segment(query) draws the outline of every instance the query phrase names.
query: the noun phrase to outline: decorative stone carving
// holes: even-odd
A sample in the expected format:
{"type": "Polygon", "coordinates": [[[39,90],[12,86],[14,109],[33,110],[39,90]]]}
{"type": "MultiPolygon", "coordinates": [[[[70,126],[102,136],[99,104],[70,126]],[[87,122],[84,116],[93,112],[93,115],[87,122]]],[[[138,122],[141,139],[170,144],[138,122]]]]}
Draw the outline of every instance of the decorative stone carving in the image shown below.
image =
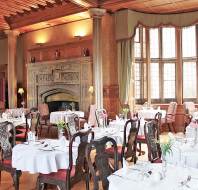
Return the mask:
{"type": "Polygon", "coordinates": [[[80,110],[87,111],[88,107],[91,103],[89,98],[87,98],[89,95],[87,90],[92,83],[92,61],[90,57],[80,57],[82,58],[69,59],[35,63],[29,63],[27,66],[27,94],[28,92],[27,99],[28,107],[36,106],[40,103],[44,101],[42,95],[49,91],[53,92],[57,91],[61,91],[61,89],[66,92],[71,96],[72,95],[79,103],[80,110]]]}

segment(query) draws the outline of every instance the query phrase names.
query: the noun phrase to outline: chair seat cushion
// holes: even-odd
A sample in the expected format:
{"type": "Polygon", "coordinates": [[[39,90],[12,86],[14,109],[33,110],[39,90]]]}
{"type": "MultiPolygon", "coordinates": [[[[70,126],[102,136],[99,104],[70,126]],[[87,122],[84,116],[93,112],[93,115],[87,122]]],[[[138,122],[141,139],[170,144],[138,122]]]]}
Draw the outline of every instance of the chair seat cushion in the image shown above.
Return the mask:
{"type": "MultiPolygon", "coordinates": [[[[106,150],[106,154],[107,153],[111,155],[114,154],[114,148],[112,147],[108,147],[110,148],[106,148],[105,152],[106,150]]],[[[122,146],[117,146],[118,150],[118,155],[121,155],[122,150],[122,146]]]]}
{"type": "Polygon", "coordinates": [[[25,133],[19,133],[21,134],[17,134],[16,137],[17,138],[25,138],[25,133]]]}
{"type": "MultiPolygon", "coordinates": [[[[52,179],[64,181],[66,180],[67,170],[63,169],[59,169],[61,170],[58,170],[58,172],[53,172],[49,174],[40,174],[40,176],[46,179],[52,179]]],[[[75,173],[75,167],[76,166],[72,167],[71,174],[71,175],[69,176],[74,177],[75,173]]]]}
{"type": "Polygon", "coordinates": [[[159,158],[154,160],[153,159],[152,163],[162,163],[162,160],[159,158]]]}
{"type": "Polygon", "coordinates": [[[4,164],[2,165],[9,167],[7,166],[12,167],[12,163],[11,159],[6,159],[1,162],[0,163],[4,164]]]}
{"type": "Polygon", "coordinates": [[[145,140],[145,136],[143,135],[137,135],[137,140],[145,140]]]}

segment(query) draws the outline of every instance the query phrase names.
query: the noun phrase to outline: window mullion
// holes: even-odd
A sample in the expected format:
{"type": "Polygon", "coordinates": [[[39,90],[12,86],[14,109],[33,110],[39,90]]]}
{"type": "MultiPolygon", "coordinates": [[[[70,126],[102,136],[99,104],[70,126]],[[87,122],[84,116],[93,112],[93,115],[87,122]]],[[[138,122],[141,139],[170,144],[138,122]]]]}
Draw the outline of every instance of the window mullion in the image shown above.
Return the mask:
{"type": "Polygon", "coordinates": [[[197,38],[198,34],[198,25],[194,25],[196,26],[196,76],[197,86],[197,90],[196,95],[197,93],[196,102],[198,102],[198,36],[197,38]]]}
{"type": "Polygon", "coordinates": [[[160,102],[164,101],[163,100],[163,85],[164,87],[163,80],[163,64],[162,51],[163,53],[162,48],[162,28],[159,28],[159,89],[160,93],[159,91],[160,98],[160,102]]]}

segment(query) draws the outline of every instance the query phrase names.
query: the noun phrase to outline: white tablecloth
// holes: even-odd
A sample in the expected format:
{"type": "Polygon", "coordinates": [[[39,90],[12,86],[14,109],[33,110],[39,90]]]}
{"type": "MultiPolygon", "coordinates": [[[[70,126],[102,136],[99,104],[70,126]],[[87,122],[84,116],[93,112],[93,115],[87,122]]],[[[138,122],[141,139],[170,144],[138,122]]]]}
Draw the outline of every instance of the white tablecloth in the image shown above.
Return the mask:
{"type": "Polygon", "coordinates": [[[0,118],[0,124],[2,122],[6,122],[7,121],[13,123],[14,126],[16,127],[16,126],[25,124],[25,118],[9,118],[11,119],[0,118]]]}
{"type": "Polygon", "coordinates": [[[177,167],[172,165],[167,165],[167,169],[166,176],[164,179],[159,180],[159,172],[163,173],[162,172],[162,164],[153,164],[147,168],[138,166],[134,166],[127,170],[122,169],[118,170],[115,174],[108,177],[109,183],[109,190],[129,190],[133,189],[138,190],[198,190],[198,169],[177,167]],[[188,176],[192,176],[189,182],[187,183],[188,187],[184,186],[181,185],[181,182],[186,180],[188,176]],[[143,171],[146,172],[148,177],[143,177],[143,171]],[[152,171],[151,175],[146,171],[152,171]]]}
{"type": "MultiPolygon", "coordinates": [[[[28,171],[28,172],[33,174],[36,173],[40,173],[47,174],[52,172],[56,172],[60,169],[67,169],[69,165],[69,148],[65,145],[65,149],[59,150],[40,150],[41,146],[43,146],[44,145],[33,144],[33,143],[28,145],[24,144],[20,144],[16,145],[13,149],[12,160],[12,166],[18,170],[24,171],[28,171]]],[[[73,148],[73,161],[75,165],[75,163],[77,155],[77,146],[73,148]]],[[[58,141],[59,140],[47,140],[47,143],[52,145],[56,145],[58,141]]],[[[68,144],[69,146],[69,141],[68,144]]]]}
{"type": "Polygon", "coordinates": [[[98,139],[103,137],[105,136],[112,137],[117,143],[118,144],[122,144],[123,142],[123,130],[121,130],[118,128],[109,127],[105,128],[100,128],[96,127],[92,129],[94,132],[94,139],[98,139]]]}
{"type": "Polygon", "coordinates": [[[159,110],[149,109],[145,109],[143,110],[139,110],[138,112],[138,116],[139,118],[150,119],[154,119],[154,118],[156,114],[156,113],[160,112],[162,114],[162,118],[165,118],[166,114],[166,111],[164,110],[159,110]]]}
{"type": "MultiPolygon", "coordinates": [[[[125,120],[114,120],[109,123],[109,127],[113,128],[117,128],[121,131],[123,132],[124,130],[124,126],[126,122],[125,120]]],[[[144,127],[145,121],[142,117],[140,121],[140,126],[138,135],[144,135],[144,127]]]]}
{"type": "Polygon", "coordinates": [[[80,111],[57,111],[55,112],[51,112],[50,115],[50,123],[56,123],[61,120],[64,121],[65,121],[67,116],[73,113],[77,114],[79,117],[84,117],[84,112],[80,111]]]}

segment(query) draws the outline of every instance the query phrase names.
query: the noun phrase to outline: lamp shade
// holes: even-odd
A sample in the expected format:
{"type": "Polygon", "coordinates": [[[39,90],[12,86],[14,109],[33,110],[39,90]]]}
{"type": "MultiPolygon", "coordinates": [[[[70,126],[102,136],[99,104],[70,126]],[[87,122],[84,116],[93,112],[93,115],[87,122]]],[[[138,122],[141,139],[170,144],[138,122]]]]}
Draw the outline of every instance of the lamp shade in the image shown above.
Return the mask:
{"type": "Polygon", "coordinates": [[[18,91],[18,93],[22,95],[24,93],[24,89],[23,88],[19,88],[18,91]]]}
{"type": "Polygon", "coordinates": [[[94,87],[92,86],[90,86],[88,90],[89,93],[93,94],[94,90],[94,87]]]}

